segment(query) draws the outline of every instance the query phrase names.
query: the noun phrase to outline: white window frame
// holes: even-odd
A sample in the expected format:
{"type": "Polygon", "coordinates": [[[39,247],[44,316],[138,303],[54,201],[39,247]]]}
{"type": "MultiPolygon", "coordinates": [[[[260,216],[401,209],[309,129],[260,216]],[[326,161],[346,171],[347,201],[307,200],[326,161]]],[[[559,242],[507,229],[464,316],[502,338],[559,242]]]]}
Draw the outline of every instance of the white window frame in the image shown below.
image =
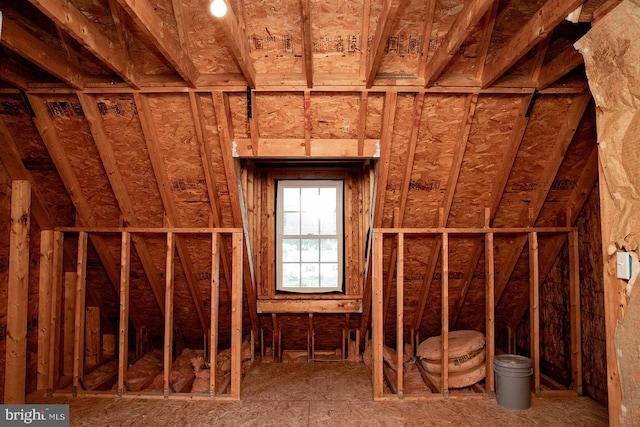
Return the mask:
{"type": "MultiPolygon", "coordinates": [[[[276,290],[281,291],[295,293],[319,293],[344,292],[344,195],[344,183],[342,179],[314,179],[310,180],[302,179],[285,179],[276,181],[277,192],[276,197],[276,290]],[[310,238],[311,235],[314,238],[336,238],[338,242],[338,255],[337,260],[338,277],[337,286],[333,287],[285,287],[283,284],[283,255],[282,251],[283,239],[292,238],[310,238]],[[304,188],[302,187],[321,188],[336,188],[336,235],[320,234],[294,235],[285,235],[283,231],[284,204],[283,200],[284,198],[283,193],[285,188],[304,188]]],[[[323,263],[319,258],[319,265],[323,263]]]]}

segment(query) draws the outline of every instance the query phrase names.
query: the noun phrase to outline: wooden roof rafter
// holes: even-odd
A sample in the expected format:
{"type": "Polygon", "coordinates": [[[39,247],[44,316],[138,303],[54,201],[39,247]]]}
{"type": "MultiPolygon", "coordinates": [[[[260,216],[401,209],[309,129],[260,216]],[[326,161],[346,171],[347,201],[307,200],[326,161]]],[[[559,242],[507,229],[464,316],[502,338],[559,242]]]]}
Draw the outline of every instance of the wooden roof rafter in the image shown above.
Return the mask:
{"type": "MultiPolygon", "coordinates": [[[[518,152],[519,148],[524,137],[529,120],[527,113],[530,108],[533,101],[533,96],[532,94],[521,99],[516,122],[511,133],[510,139],[507,150],[504,155],[501,166],[498,170],[502,171],[491,191],[491,201],[489,207],[489,218],[480,218],[478,222],[484,224],[488,221],[489,226],[491,226],[499,206],[518,152]]],[[[455,328],[460,313],[466,299],[473,276],[476,270],[484,249],[484,240],[474,242],[470,258],[469,267],[465,272],[461,282],[460,291],[460,297],[457,302],[451,313],[450,324],[455,328]]]]}
{"type": "Polygon", "coordinates": [[[225,29],[225,35],[227,39],[229,47],[247,83],[252,89],[256,89],[256,73],[246,40],[247,36],[244,27],[240,26],[238,19],[231,8],[229,7],[225,16],[218,18],[212,18],[220,21],[225,29]]]}
{"type": "MultiPolygon", "coordinates": [[[[394,212],[394,227],[402,227],[407,200],[414,163],[416,146],[420,129],[420,124],[424,103],[425,93],[417,93],[414,102],[414,114],[413,123],[409,140],[409,148],[407,153],[405,173],[402,179],[401,190],[399,205],[394,212]]],[[[397,245],[393,247],[387,273],[387,281],[383,293],[384,297],[383,306],[383,316],[386,316],[389,307],[396,264],[398,255],[397,245]]]]}
{"type": "MultiPolygon", "coordinates": [[[[164,208],[169,225],[175,227],[181,227],[179,214],[172,194],[169,180],[160,148],[155,127],[152,120],[149,102],[146,95],[134,93],[134,98],[144,136],[145,141],[164,208]]],[[[198,289],[198,282],[193,270],[190,254],[183,236],[178,234],[175,238],[175,245],[185,276],[201,328],[204,334],[208,329],[208,319],[205,319],[203,302],[198,289]]]]}
{"type": "MultiPolygon", "coordinates": [[[[196,137],[198,141],[202,163],[211,209],[211,219],[214,227],[219,228],[223,227],[222,210],[220,206],[218,194],[216,190],[216,182],[212,168],[211,149],[206,133],[206,126],[201,103],[199,98],[194,92],[190,92],[189,95],[191,110],[194,121],[196,132],[196,137]]],[[[221,239],[220,246],[223,270],[226,279],[227,289],[230,296],[232,293],[230,260],[231,255],[224,240],[221,239]]]]}
{"type": "MultiPolygon", "coordinates": [[[[245,200],[241,200],[239,175],[236,172],[236,164],[232,155],[233,128],[230,118],[228,100],[222,92],[211,92],[216,118],[222,156],[229,195],[231,202],[234,226],[241,227],[246,231],[243,214],[241,210],[245,200]]],[[[244,288],[247,299],[247,304],[253,332],[254,336],[258,336],[257,302],[255,283],[255,277],[253,267],[253,260],[251,254],[251,246],[249,236],[245,234],[244,243],[247,251],[243,251],[243,263],[245,270],[250,272],[250,274],[243,274],[243,280],[244,288]]]]}
{"type": "MultiPolygon", "coordinates": [[[[582,208],[588,197],[592,189],[596,185],[598,178],[598,146],[594,145],[590,155],[567,204],[567,225],[570,226],[575,224],[582,208]]],[[[567,235],[564,233],[553,237],[553,241],[550,248],[546,249],[543,257],[540,262],[540,283],[544,283],[552,268],[554,263],[567,240],[567,235]]],[[[507,324],[514,330],[519,324],[529,308],[526,306],[522,306],[519,311],[514,311],[507,324]]]]}
{"type": "MultiPolygon", "coordinates": [[[[129,226],[136,227],[140,226],[130,195],[126,187],[118,166],[115,155],[102,121],[95,97],[86,94],[78,93],[77,95],[86,119],[107,176],[125,222],[129,226]]],[[[165,315],[164,286],[158,279],[159,275],[148,248],[145,239],[142,235],[133,234],[131,237],[148,281],[162,314],[165,315]]]]}
{"type": "Polygon", "coordinates": [[[417,77],[425,79],[424,78],[427,69],[428,53],[430,45],[432,29],[433,29],[433,24],[435,13],[436,0],[427,0],[426,7],[427,11],[426,14],[426,18],[424,23],[423,40],[422,53],[422,57],[419,65],[417,77]]]}
{"type": "Polygon", "coordinates": [[[24,91],[28,90],[30,80],[33,80],[31,74],[30,70],[15,62],[7,60],[0,61],[0,80],[3,80],[12,85],[24,91]]]}
{"type": "Polygon", "coordinates": [[[578,6],[584,2],[584,0],[547,0],[547,1],[521,29],[521,30],[489,58],[487,59],[482,78],[482,88],[486,88],[494,83],[511,67],[542,39],[546,37],[553,28],[578,6]]]}
{"type": "MultiPolygon", "coordinates": [[[[435,226],[446,227],[447,222],[452,204],[464,156],[476,110],[479,94],[468,95],[465,107],[464,117],[461,125],[459,142],[456,146],[450,172],[447,183],[444,197],[435,226]]],[[[432,247],[428,259],[428,263],[418,299],[418,307],[414,315],[411,328],[415,331],[419,330],[427,303],[433,277],[436,267],[441,255],[442,243],[442,237],[438,236],[432,247]]]]}
{"type": "MultiPolygon", "coordinates": [[[[83,225],[94,227],[99,226],[86,197],[83,192],[78,178],[73,169],[55,128],[48,115],[44,100],[40,97],[35,95],[27,95],[35,115],[34,122],[47,149],[54,163],[62,181],[76,209],[76,213],[79,220],[83,225]]],[[[105,241],[101,236],[92,233],[90,238],[111,283],[114,288],[115,292],[119,294],[120,270],[112,257],[105,241]]],[[[130,318],[136,330],[140,331],[143,325],[137,310],[133,309],[130,314],[130,318]]]]}
{"type": "Polygon", "coordinates": [[[463,8],[456,17],[449,30],[433,55],[427,64],[425,79],[425,87],[430,87],[438,78],[454,56],[458,50],[474,29],[474,28],[490,8],[498,0],[477,0],[470,2],[466,2],[463,8]]]}
{"type": "Polygon", "coordinates": [[[544,89],[576,68],[583,63],[583,56],[572,46],[568,46],[565,50],[545,65],[541,70],[537,80],[537,89],[540,90],[544,89]]]}
{"type": "Polygon", "coordinates": [[[161,19],[156,13],[150,3],[146,0],[139,1],[135,0],[119,0],[117,1],[133,20],[171,65],[190,87],[196,87],[199,72],[187,52],[183,50],[181,44],[163,23],[161,19]]]}
{"type": "Polygon", "coordinates": [[[123,52],[121,48],[108,39],[98,27],[94,24],[79,10],[66,0],[28,0],[37,8],[46,15],[60,28],[70,35],[79,43],[111,69],[136,90],[140,87],[139,77],[134,68],[133,63],[123,52]]]}
{"type": "Polygon", "coordinates": [[[476,79],[479,83],[481,81],[490,45],[491,39],[497,18],[500,1],[494,1],[492,7],[485,13],[485,22],[482,36],[478,50],[478,55],[476,61],[476,79]]]}
{"type": "Polygon", "coordinates": [[[372,47],[366,69],[365,82],[367,88],[371,88],[375,79],[377,72],[381,64],[388,37],[394,24],[398,9],[404,0],[384,0],[381,14],[378,20],[372,47]]]}
{"type": "Polygon", "coordinates": [[[0,39],[0,43],[7,48],[19,54],[39,67],[55,76],[76,90],[82,90],[86,82],[86,78],[81,70],[71,64],[56,50],[50,47],[23,29],[16,23],[9,19],[3,16],[2,23],[2,36],[0,39]]]}
{"type": "Polygon", "coordinates": [[[185,13],[182,0],[172,0],[173,11],[175,16],[178,34],[178,40],[182,49],[186,54],[187,56],[191,57],[190,46],[189,40],[186,20],[185,13]]]}
{"type": "MultiPolygon", "coordinates": [[[[559,131],[544,169],[540,175],[540,180],[535,193],[531,199],[527,209],[521,211],[517,226],[533,226],[544,204],[547,195],[552,185],[568,147],[586,110],[591,98],[590,93],[574,98],[562,127],[559,131]]],[[[520,257],[522,251],[527,241],[527,235],[516,236],[512,245],[512,249],[509,253],[507,261],[502,263],[500,271],[496,280],[495,297],[495,302],[497,306],[520,257]]]]}

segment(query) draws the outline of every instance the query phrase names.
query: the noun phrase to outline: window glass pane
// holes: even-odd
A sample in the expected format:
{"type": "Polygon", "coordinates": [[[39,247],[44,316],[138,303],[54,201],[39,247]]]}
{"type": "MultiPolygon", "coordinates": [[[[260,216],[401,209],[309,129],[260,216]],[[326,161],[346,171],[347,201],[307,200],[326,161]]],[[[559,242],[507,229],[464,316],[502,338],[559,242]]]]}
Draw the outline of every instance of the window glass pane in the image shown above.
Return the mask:
{"type": "Polygon", "coordinates": [[[300,239],[283,239],[282,244],[282,258],[283,262],[300,262],[300,239]]]}
{"type": "Polygon", "coordinates": [[[283,207],[285,212],[298,212],[300,209],[300,188],[288,188],[284,187],[283,190],[283,207]]]}
{"type": "Polygon", "coordinates": [[[338,262],[338,239],[320,239],[320,261],[325,262],[338,262]]]}
{"type": "Polygon", "coordinates": [[[306,211],[302,213],[301,234],[303,235],[314,234],[318,234],[319,229],[318,224],[318,217],[316,212],[310,211],[306,211]]]}
{"type": "Polygon", "coordinates": [[[319,239],[301,239],[301,254],[303,262],[319,262],[319,239]]]}
{"type": "Polygon", "coordinates": [[[283,287],[300,287],[300,264],[296,263],[283,263],[282,267],[283,271],[282,277],[283,287]]]}
{"type": "Polygon", "coordinates": [[[320,234],[327,234],[336,235],[336,188],[320,188],[319,200],[318,205],[317,214],[320,220],[320,234]]]}
{"type": "Polygon", "coordinates": [[[338,267],[337,263],[324,263],[320,265],[320,270],[321,275],[320,280],[320,287],[338,287],[338,267]]]}
{"type": "Polygon", "coordinates": [[[301,263],[301,287],[319,287],[319,275],[320,273],[319,268],[319,264],[315,263],[301,263]]]}
{"type": "Polygon", "coordinates": [[[300,216],[298,212],[290,213],[285,212],[283,215],[283,235],[300,235],[300,216]]]}

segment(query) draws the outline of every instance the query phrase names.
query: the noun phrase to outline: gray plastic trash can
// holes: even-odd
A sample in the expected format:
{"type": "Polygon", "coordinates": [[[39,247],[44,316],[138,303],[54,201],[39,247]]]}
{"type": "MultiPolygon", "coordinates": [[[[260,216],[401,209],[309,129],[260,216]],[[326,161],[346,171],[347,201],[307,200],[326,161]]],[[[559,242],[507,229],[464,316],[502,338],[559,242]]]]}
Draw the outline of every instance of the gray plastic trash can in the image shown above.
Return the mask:
{"type": "Polygon", "coordinates": [[[495,355],[494,364],[496,393],[497,401],[499,405],[509,409],[526,409],[530,407],[531,399],[531,388],[532,362],[530,358],[518,355],[509,354],[495,355]]]}

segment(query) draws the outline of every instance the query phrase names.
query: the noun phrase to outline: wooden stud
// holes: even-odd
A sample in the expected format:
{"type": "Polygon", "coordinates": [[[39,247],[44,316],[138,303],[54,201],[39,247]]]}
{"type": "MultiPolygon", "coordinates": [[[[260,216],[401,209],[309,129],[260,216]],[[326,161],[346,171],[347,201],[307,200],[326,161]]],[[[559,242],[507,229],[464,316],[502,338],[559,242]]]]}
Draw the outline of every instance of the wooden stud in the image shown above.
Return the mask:
{"type": "Polygon", "coordinates": [[[85,311],[86,281],[87,265],[88,233],[81,231],[78,235],[78,249],[77,264],[75,316],[74,349],[73,382],[73,393],[75,397],[80,389],[84,368],[85,311]]]}
{"type": "Polygon", "coordinates": [[[539,285],[539,266],[538,259],[539,255],[538,248],[538,240],[536,231],[529,233],[529,252],[530,286],[530,327],[531,333],[530,344],[530,348],[534,372],[534,389],[537,396],[540,396],[540,336],[539,285]]]}
{"type": "Polygon", "coordinates": [[[399,232],[397,239],[397,270],[396,309],[396,330],[397,334],[396,341],[396,350],[398,359],[397,366],[397,393],[399,398],[403,399],[403,380],[404,368],[403,364],[404,344],[403,340],[404,336],[404,234],[399,232]]]}
{"type": "Polygon", "coordinates": [[[219,243],[220,239],[218,233],[213,232],[211,236],[212,238],[212,253],[211,289],[210,326],[209,351],[210,379],[209,392],[211,397],[215,396],[216,384],[218,336],[219,300],[219,266],[220,262],[219,243]]]}
{"type": "Polygon", "coordinates": [[[304,93],[304,153],[308,158],[311,154],[311,137],[312,129],[311,110],[310,91],[306,90],[304,93]]]}
{"type": "Polygon", "coordinates": [[[484,247],[485,253],[485,295],[486,299],[485,306],[486,313],[485,328],[485,340],[486,344],[485,348],[486,362],[486,376],[485,387],[491,399],[495,392],[493,365],[495,352],[495,311],[494,290],[495,286],[494,279],[494,236],[492,232],[485,235],[484,247]]]}
{"type": "Polygon", "coordinates": [[[368,92],[363,92],[360,93],[359,113],[358,128],[358,149],[357,153],[358,157],[363,156],[364,148],[364,144],[366,133],[366,121],[368,106],[368,92]]]}
{"type": "Polygon", "coordinates": [[[383,262],[383,233],[379,231],[374,231],[373,262],[373,278],[372,282],[373,290],[372,296],[373,300],[372,305],[372,328],[373,336],[372,340],[373,348],[373,363],[372,370],[373,394],[374,400],[379,399],[383,397],[383,349],[384,341],[383,308],[383,272],[382,268],[383,262]]]}
{"type": "Polygon", "coordinates": [[[580,286],[579,246],[578,231],[569,232],[569,258],[570,280],[570,313],[571,335],[571,359],[573,388],[578,395],[582,395],[582,356],[581,325],[580,286]]]}
{"type": "Polygon", "coordinates": [[[165,279],[165,312],[164,335],[163,373],[164,395],[165,399],[168,397],[171,386],[170,380],[173,358],[172,351],[173,353],[173,319],[174,315],[173,310],[174,278],[175,238],[174,233],[169,232],[167,235],[166,260],[165,279]]]}
{"type": "Polygon", "coordinates": [[[27,321],[29,273],[29,245],[31,193],[31,184],[27,181],[13,181],[11,191],[11,220],[9,250],[9,267],[7,291],[6,355],[5,370],[4,399],[4,404],[23,404],[25,400],[25,393],[27,350],[27,321]]]}
{"type": "Polygon", "coordinates": [[[50,371],[50,348],[52,340],[52,334],[55,333],[51,328],[53,275],[53,259],[54,231],[50,230],[42,230],[40,240],[40,266],[39,285],[38,308],[38,342],[37,389],[42,390],[48,388],[50,371]]]}
{"type": "Polygon", "coordinates": [[[313,52],[312,33],[311,10],[311,4],[310,0],[300,0],[301,9],[301,13],[303,41],[304,62],[305,68],[305,76],[308,88],[313,88],[313,52]]]}
{"type": "MultiPolygon", "coordinates": [[[[49,377],[49,382],[47,388],[49,394],[57,388],[60,374],[60,359],[61,326],[62,292],[63,254],[64,236],[62,232],[55,231],[53,237],[52,281],[51,304],[51,341],[49,347],[49,366],[50,370],[49,377]]],[[[73,318],[73,313],[70,317],[73,318]]]]}
{"type": "Polygon", "coordinates": [[[441,350],[442,354],[441,365],[441,385],[443,394],[445,398],[448,398],[449,393],[448,386],[448,378],[449,374],[448,370],[449,356],[448,344],[449,330],[449,287],[448,283],[449,263],[449,240],[448,233],[442,233],[442,262],[442,277],[441,281],[442,287],[442,296],[441,307],[442,316],[441,320],[442,324],[442,332],[441,336],[442,346],[441,350]]]}
{"type": "Polygon", "coordinates": [[[63,375],[73,375],[73,354],[75,327],[74,323],[75,317],[76,288],[77,276],[76,272],[65,272],[64,289],[64,335],[63,358],[63,375]]]}
{"type": "Polygon", "coordinates": [[[233,241],[232,247],[233,251],[232,262],[232,278],[233,286],[231,298],[231,397],[234,399],[240,399],[241,367],[242,321],[242,284],[243,262],[243,239],[242,232],[234,232],[232,237],[233,241]]]}
{"type": "Polygon", "coordinates": [[[129,232],[122,232],[121,237],[120,288],[120,305],[119,328],[119,351],[118,380],[117,393],[120,398],[126,391],[126,386],[128,362],[129,313],[130,309],[129,298],[130,272],[130,257],[131,237],[129,232]]]}

